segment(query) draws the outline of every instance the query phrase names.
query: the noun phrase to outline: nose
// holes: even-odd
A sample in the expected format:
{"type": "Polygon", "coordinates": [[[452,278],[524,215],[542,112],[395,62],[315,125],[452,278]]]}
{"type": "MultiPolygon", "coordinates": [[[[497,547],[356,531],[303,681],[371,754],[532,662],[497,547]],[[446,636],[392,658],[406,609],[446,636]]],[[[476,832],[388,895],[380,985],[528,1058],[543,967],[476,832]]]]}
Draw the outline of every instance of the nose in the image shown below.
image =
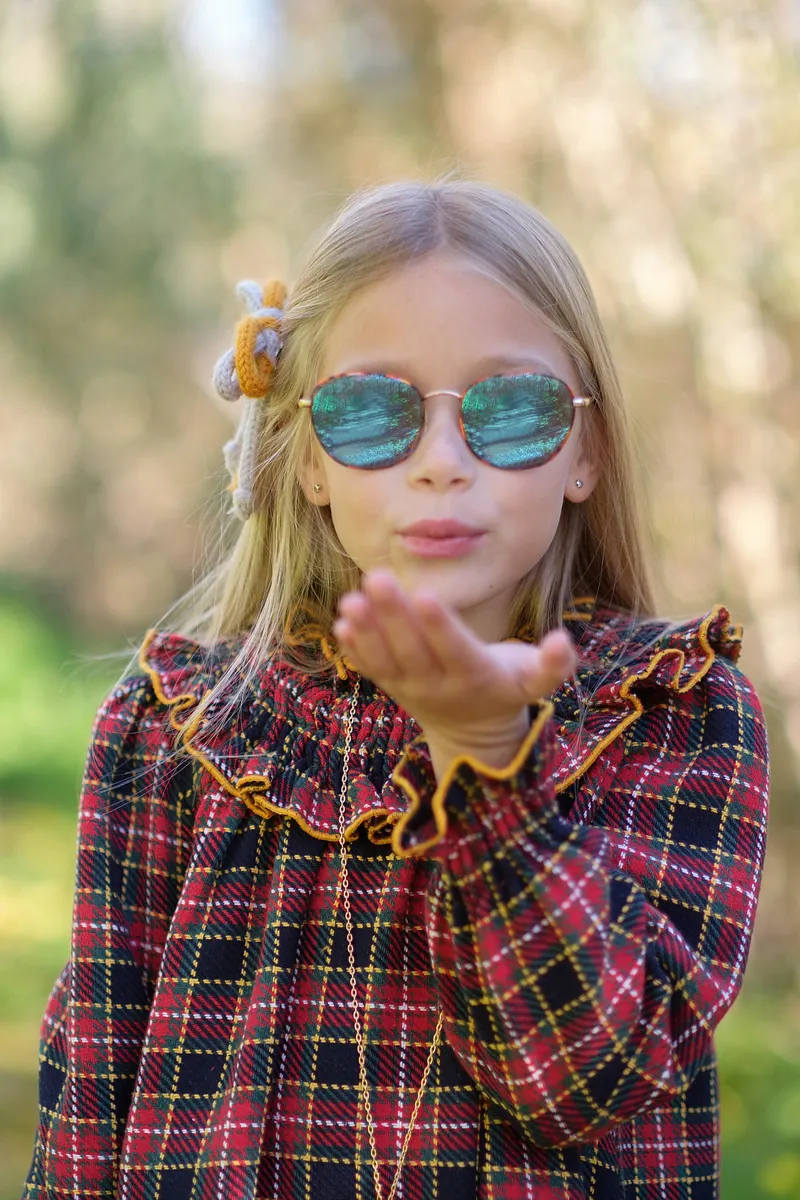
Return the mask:
{"type": "Polygon", "coordinates": [[[420,439],[408,462],[409,482],[415,485],[441,490],[468,485],[474,476],[476,462],[463,437],[460,426],[460,399],[456,394],[447,392],[428,394],[436,399],[426,397],[424,406],[425,422],[420,439]]]}

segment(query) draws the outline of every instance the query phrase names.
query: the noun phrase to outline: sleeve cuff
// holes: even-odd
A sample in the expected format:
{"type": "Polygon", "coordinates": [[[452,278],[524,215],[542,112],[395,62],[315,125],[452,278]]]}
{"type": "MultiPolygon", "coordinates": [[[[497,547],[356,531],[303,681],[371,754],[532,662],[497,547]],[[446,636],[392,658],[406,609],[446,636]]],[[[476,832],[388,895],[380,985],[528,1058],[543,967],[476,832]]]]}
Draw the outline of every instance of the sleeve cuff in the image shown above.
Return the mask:
{"type": "Polygon", "coordinates": [[[554,743],[551,719],[554,707],[548,700],[530,706],[531,727],[516,755],[505,768],[491,767],[468,753],[453,760],[441,781],[437,784],[427,746],[421,736],[409,744],[393,773],[393,780],[409,798],[409,805],[394,827],[391,846],[397,856],[407,858],[429,854],[444,862],[460,857],[465,843],[485,829],[488,820],[502,839],[511,836],[520,823],[529,824],[532,817],[544,819],[557,809],[553,789],[542,789],[542,778],[547,776],[554,743]]]}

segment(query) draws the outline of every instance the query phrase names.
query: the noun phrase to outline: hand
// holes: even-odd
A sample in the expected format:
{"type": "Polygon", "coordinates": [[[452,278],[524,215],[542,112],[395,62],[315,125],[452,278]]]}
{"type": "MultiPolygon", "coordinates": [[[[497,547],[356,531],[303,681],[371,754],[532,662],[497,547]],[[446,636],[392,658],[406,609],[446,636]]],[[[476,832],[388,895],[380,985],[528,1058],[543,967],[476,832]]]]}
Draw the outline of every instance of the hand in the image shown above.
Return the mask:
{"type": "Polygon", "coordinates": [[[529,729],[527,706],[547,696],[575,671],[578,659],[574,644],[565,629],[549,632],[538,646],[517,642],[486,643],[473,633],[454,611],[422,588],[412,595],[402,587],[393,572],[383,569],[366,573],[360,590],[343,595],[333,633],[357,670],[377,684],[418,722],[431,748],[440,746],[442,758],[460,751],[510,760],[529,729]]]}

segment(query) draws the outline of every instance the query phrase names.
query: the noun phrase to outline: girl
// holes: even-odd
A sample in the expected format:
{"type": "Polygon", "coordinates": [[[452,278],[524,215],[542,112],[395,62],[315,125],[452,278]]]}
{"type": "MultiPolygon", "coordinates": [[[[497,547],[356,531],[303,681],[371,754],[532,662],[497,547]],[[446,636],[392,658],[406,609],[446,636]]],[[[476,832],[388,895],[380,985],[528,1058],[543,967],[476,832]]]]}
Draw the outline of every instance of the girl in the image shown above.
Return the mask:
{"type": "Polygon", "coordinates": [[[619,386],[586,277],[562,235],[525,203],[484,186],[452,181],[380,187],[352,200],[323,237],[284,308],[281,288],[241,289],[251,309],[215,376],[222,395],[248,397],[237,436],[225,447],[240,534],[226,560],[190,597],[185,617],[145,637],[138,666],[112,692],[97,715],[82,792],[72,955],[46,1010],[41,1053],[40,1122],[26,1196],[152,1200],[329,1200],[716,1197],[718,1188],[718,1096],[712,1033],[742,984],[764,852],[767,773],[763,715],[751,685],[735,666],[742,637],[723,606],[677,626],[655,619],[639,531],[629,439],[619,386]]]}

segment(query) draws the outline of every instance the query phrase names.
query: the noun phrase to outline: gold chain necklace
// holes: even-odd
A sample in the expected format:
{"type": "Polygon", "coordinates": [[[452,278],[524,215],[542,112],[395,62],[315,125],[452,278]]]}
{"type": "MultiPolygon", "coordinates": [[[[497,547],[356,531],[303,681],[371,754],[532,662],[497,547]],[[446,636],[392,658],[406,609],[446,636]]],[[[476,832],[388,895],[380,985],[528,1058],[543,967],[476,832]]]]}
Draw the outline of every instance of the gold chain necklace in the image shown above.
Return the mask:
{"type": "MultiPolygon", "coordinates": [[[[366,1071],[366,1047],[358,1001],[348,870],[348,855],[345,836],[345,814],[349,759],[355,715],[361,680],[357,677],[345,724],[345,740],[338,816],[341,859],[341,888],[345,918],[351,996],[359,1065],[359,1075],[371,1154],[376,1200],[382,1200],[375,1132],[366,1071]]],[[[439,1016],[430,1051],[424,1070],[387,1200],[393,1200],[403,1167],[414,1126],[418,1116],[430,1071],[440,1042],[444,1015],[440,1009],[439,1016]]]]}

